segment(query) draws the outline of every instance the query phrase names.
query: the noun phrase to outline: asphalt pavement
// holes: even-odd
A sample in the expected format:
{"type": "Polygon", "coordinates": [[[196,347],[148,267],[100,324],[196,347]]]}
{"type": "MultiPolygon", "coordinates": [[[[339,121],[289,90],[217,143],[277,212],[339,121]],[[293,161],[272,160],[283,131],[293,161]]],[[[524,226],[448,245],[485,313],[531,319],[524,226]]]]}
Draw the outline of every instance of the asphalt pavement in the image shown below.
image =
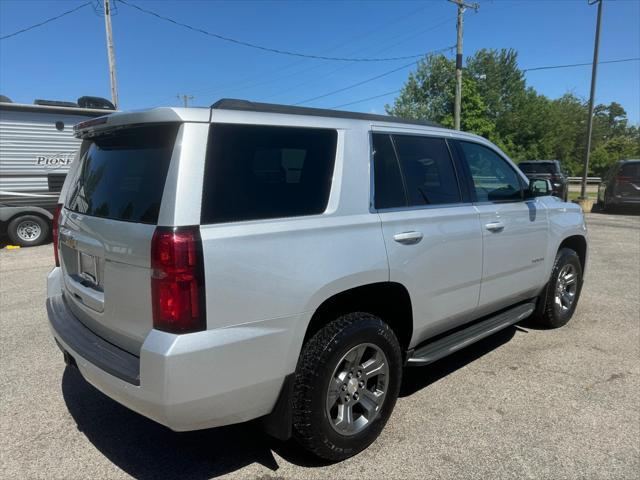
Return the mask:
{"type": "Polygon", "coordinates": [[[120,479],[132,477],[146,479],[179,478],[206,479],[226,475],[231,478],[288,479],[400,479],[461,478],[638,479],[640,467],[640,216],[591,214],[587,218],[590,237],[590,258],[582,298],[572,321],[560,330],[542,330],[527,322],[505,330],[431,366],[405,369],[401,397],[381,437],[367,450],[347,461],[327,466],[309,458],[291,444],[274,441],[249,424],[189,433],[173,432],[122,407],[86,383],[75,369],[67,368],[49,332],[45,309],[45,278],[54,261],[51,244],[30,249],[0,250],[0,478],[120,479]]]}

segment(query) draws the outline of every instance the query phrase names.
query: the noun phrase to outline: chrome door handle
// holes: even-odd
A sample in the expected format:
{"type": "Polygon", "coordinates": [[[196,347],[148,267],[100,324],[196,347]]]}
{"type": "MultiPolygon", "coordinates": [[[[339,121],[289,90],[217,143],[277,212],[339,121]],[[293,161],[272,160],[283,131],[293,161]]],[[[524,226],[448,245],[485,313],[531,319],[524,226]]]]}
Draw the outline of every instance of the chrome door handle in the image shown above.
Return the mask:
{"type": "Polygon", "coordinates": [[[491,222],[486,224],[485,227],[489,231],[497,233],[497,232],[501,232],[505,227],[504,223],[497,221],[495,222],[491,222]]]}
{"type": "Polygon", "coordinates": [[[403,244],[410,245],[415,244],[421,241],[423,237],[423,233],[416,231],[410,231],[408,232],[404,232],[396,234],[393,237],[394,241],[403,244]]]}

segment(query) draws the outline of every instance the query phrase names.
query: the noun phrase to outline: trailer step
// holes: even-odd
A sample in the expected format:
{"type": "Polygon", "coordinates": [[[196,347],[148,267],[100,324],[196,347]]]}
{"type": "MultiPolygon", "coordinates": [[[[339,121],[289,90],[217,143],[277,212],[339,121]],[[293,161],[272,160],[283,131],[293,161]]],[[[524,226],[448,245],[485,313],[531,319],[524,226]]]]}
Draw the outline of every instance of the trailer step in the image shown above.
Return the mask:
{"type": "Polygon", "coordinates": [[[419,347],[409,354],[407,361],[407,366],[421,366],[429,364],[461,349],[507,327],[516,323],[532,314],[536,306],[535,302],[527,302],[511,308],[498,314],[485,319],[461,330],[456,331],[437,340],[419,347]]]}

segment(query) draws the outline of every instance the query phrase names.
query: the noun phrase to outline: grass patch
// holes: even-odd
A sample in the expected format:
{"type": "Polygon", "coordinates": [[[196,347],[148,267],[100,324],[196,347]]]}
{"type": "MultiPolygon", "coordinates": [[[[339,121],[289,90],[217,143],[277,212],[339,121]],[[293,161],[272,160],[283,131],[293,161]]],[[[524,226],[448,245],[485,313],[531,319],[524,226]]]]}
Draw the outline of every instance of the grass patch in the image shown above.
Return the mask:
{"type": "MultiPolygon", "coordinates": [[[[577,200],[580,195],[580,191],[569,191],[568,194],[568,201],[570,201],[577,200]]],[[[597,197],[597,193],[591,193],[587,192],[587,196],[595,201],[597,197]]]]}

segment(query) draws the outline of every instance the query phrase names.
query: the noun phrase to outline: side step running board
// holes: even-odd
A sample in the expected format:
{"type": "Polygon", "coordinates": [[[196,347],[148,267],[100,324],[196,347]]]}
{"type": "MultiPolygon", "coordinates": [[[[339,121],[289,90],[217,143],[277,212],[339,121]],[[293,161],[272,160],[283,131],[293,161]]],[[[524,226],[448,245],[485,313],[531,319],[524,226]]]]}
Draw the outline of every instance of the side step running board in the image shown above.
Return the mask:
{"type": "Polygon", "coordinates": [[[407,361],[407,366],[421,366],[431,363],[463,348],[511,325],[516,323],[532,314],[536,305],[534,301],[516,306],[496,315],[490,317],[463,329],[420,347],[409,354],[407,361]]]}

